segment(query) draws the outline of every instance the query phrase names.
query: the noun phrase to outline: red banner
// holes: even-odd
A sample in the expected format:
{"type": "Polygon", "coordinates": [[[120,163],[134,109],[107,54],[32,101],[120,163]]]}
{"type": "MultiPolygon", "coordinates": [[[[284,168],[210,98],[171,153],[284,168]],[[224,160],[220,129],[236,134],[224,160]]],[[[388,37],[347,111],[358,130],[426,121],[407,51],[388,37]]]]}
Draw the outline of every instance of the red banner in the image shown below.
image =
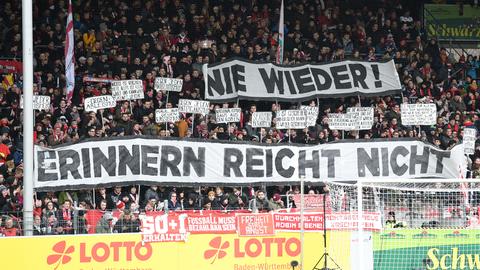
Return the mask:
{"type": "MultiPolygon", "coordinates": [[[[305,194],[304,197],[304,208],[307,209],[315,209],[313,208],[323,209],[323,195],[317,194],[305,194]]],[[[301,198],[300,194],[296,194],[292,197],[295,202],[296,207],[299,208],[301,207],[301,198]]],[[[328,198],[325,203],[326,204],[326,208],[330,209],[330,201],[328,198]]]]}
{"type": "MultiPolygon", "coordinates": [[[[358,216],[357,212],[340,212],[342,213],[328,214],[326,222],[327,229],[344,230],[356,230],[358,227],[358,216]]],[[[362,228],[365,230],[376,230],[380,229],[382,225],[381,220],[380,213],[368,212],[364,212],[362,216],[362,228]]]]}
{"type": "MultiPolygon", "coordinates": [[[[275,212],[258,214],[233,212],[227,213],[214,211],[192,212],[182,211],[180,212],[171,212],[167,215],[162,212],[149,212],[142,220],[142,233],[143,241],[148,242],[177,242],[186,241],[188,234],[233,234],[238,233],[239,236],[268,236],[275,235],[277,231],[301,231],[300,212],[283,213],[275,212]]],[[[339,212],[331,214],[327,213],[325,222],[327,230],[357,230],[358,225],[358,217],[356,212],[339,212]]],[[[304,224],[303,226],[305,231],[323,231],[324,219],[323,213],[319,212],[306,212],[304,215],[304,224]]],[[[382,228],[380,213],[368,212],[364,212],[362,218],[363,229],[368,230],[378,230],[382,228]]]]}
{"type": "Polygon", "coordinates": [[[22,62],[14,60],[0,60],[0,73],[11,73],[22,74],[23,70],[22,62]]]}
{"type": "Polygon", "coordinates": [[[272,216],[269,212],[264,214],[238,214],[237,217],[238,232],[239,236],[266,236],[275,235],[275,230],[273,224],[274,224],[272,216]]]}
{"type": "MultiPolygon", "coordinates": [[[[300,213],[296,212],[297,213],[274,213],[274,224],[276,230],[289,231],[297,231],[301,230],[300,213]]],[[[323,231],[323,214],[319,213],[313,213],[309,212],[304,214],[304,230],[309,231],[323,231]]]]}
{"type": "Polygon", "coordinates": [[[179,242],[186,241],[187,237],[186,223],[185,221],[188,215],[186,214],[177,214],[175,213],[165,214],[161,212],[151,212],[145,216],[142,220],[142,237],[143,241],[148,242],[179,242]]]}
{"type": "Polygon", "coordinates": [[[224,213],[208,212],[204,214],[202,213],[189,213],[187,220],[187,231],[193,234],[199,234],[203,233],[208,234],[208,233],[221,234],[231,234],[236,233],[236,222],[235,213],[224,213]]]}

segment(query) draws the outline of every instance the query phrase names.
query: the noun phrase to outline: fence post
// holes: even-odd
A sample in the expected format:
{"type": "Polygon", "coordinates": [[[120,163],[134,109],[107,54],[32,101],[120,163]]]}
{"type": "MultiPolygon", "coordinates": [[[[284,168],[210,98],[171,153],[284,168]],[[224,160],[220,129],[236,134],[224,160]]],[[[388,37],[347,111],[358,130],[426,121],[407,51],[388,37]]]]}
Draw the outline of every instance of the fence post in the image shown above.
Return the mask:
{"type": "Polygon", "coordinates": [[[73,220],[73,224],[74,234],[78,234],[78,205],[77,201],[74,201],[74,207],[73,220]]]}

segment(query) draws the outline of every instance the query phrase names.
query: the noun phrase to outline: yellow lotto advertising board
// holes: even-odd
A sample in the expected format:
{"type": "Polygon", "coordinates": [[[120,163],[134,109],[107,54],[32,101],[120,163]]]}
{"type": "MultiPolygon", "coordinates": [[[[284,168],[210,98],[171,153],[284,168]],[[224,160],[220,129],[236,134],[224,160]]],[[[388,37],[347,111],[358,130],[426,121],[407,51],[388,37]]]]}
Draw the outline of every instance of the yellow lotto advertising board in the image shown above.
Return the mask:
{"type": "MultiPolygon", "coordinates": [[[[274,236],[266,237],[242,237],[231,234],[214,234],[190,235],[185,242],[151,243],[142,243],[140,234],[121,234],[70,236],[22,237],[12,238],[0,238],[0,253],[2,257],[2,269],[74,270],[183,270],[187,269],[204,270],[271,270],[292,269],[289,263],[293,260],[300,261],[301,253],[300,233],[280,233],[274,236]]],[[[338,265],[344,270],[352,269],[350,263],[350,255],[351,235],[348,231],[327,233],[328,245],[328,251],[338,265]]],[[[304,244],[304,269],[312,269],[323,253],[323,233],[306,233],[304,244]]]]}

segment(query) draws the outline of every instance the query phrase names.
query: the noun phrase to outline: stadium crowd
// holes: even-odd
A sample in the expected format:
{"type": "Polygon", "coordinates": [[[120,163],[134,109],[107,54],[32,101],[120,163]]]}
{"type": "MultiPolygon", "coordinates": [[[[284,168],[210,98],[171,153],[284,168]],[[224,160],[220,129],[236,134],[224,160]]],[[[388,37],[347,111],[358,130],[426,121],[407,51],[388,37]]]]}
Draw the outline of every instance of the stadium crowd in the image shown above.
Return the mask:
{"type": "MultiPolygon", "coordinates": [[[[89,138],[136,135],[239,141],[255,141],[270,144],[282,143],[321,144],[343,139],[395,138],[404,137],[417,138],[447,149],[461,142],[464,126],[480,127],[480,91],[478,87],[479,55],[462,55],[457,58],[432,37],[428,37],[418,15],[410,12],[419,9],[406,1],[375,1],[323,0],[285,1],[285,20],[284,65],[309,62],[317,63],[350,59],[367,61],[394,60],[403,88],[402,94],[370,98],[358,97],[320,99],[303,103],[320,108],[316,126],[301,130],[278,130],[273,120],[272,128],[252,128],[250,120],[252,112],[296,108],[301,104],[295,103],[240,100],[236,103],[212,104],[208,115],[183,114],[180,121],[173,123],[155,123],[155,109],[176,107],[179,98],[204,99],[203,65],[220,62],[234,57],[256,61],[274,62],[278,43],[278,28],[280,1],[253,0],[235,1],[163,0],[157,1],[88,0],[73,2],[75,38],[75,91],[71,101],[66,101],[64,55],[65,25],[68,1],[34,1],[34,93],[51,97],[51,110],[35,112],[34,141],[41,146],[54,146],[89,138]],[[84,98],[111,93],[109,83],[92,82],[92,78],[117,79],[140,79],[144,82],[145,99],[119,102],[115,108],[86,113],[83,109],[84,98]],[[343,132],[329,129],[326,113],[341,112],[358,104],[375,108],[375,123],[371,130],[343,132]],[[437,125],[416,127],[402,126],[399,107],[402,102],[436,103],[438,112],[437,125]],[[242,122],[227,124],[215,123],[215,108],[242,107],[242,122]],[[154,79],[159,76],[184,79],[182,91],[168,93],[154,90],[154,79]]],[[[120,209],[123,213],[115,227],[108,228],[109,215],[105,214],[97,225],[96,232],[115,232],[139,231],[138,213],[164,208],[166,199],[169,209],[207,209],[222,210],[255,208],[270,210],[293,204],[284,194],[299,192],[297,187],[269,187],[264,192],[254,188],[204,187],[200,189],[156,186],[97,188],[94,196],[91,190],[37,193],[35,200],[35,226],[37,234],[56,234],[71,233],[74,214],[84,221],[84,209],[120,209]]],[[[1,115],[0,120],[0,213],[4,213],[0,223],[0,235],[20,235],[23,171],[22,164],[22,111],[19,104],[22,90],[21,74],[15,74],[12,83],[4,83],[0,90],[1,115]]],[[[21,1],[7,0],[0,2],[0,57],[19,59],[22,54],[21,31],[21,1]]],[[[480,150],[471,156],[473,177],[480,177],[480,150]]],[[[313,187],[309,192],[322,192],[321,188],[313,187]]],[[[77,232],[87,232],[87,222],[84,227],[77,232]]]]}

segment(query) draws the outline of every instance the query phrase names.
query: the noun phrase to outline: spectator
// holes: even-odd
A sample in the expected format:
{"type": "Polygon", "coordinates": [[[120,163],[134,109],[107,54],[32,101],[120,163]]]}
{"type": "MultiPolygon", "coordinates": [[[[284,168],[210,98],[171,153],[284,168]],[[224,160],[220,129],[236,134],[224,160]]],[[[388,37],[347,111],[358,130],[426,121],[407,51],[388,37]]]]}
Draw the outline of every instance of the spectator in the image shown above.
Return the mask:
{"type": "Polygon", "coordinates": [[[168,205],[168,209],[175,211],[176,210],[182,210],[182,206],[178,200],[177,199],[177,194],[176,192],[172,192],[169,194],[168,205]]]}
{"type": "Polygon", "coordinates": [[[20,231],[14,226],[15,224],[14,219],[11,217],[7,217],[4,222],[5,226],[3,227],[4,228],[0,227],[0,235],[3,235],[7,237],[18,236],[20,235],[20,231]]]}
{"type": "Polygon", "coordinates": [[[120,186],[115,186],[113,189],[112,193],[109,194],[107,198],[107,205],[108,209],[114,209],[116,206],[118,201],[121,200],[122,191],[122,187],[120,186]]]}
{"type": "Polygon", "coordinates": [[[4,209],[2,208],[9,202],[10,198],[10,193],[9,189],[4,186],[5,185],[0,185],[0,209],[4,209]]]}
{"type": "Polygon", "coordinates": [[[136,232],[135,227],[132,221],[131,216],[130,210],[125,210],[120,216],[113,229],[113,232],[118,233],[123,233],[136,232]]]}
{"type": "Polygon", "coordinates": [[[245,194],[241,192],[241,188],[237,187],[235,187],[234,186],[233,191],[229,196],[229,203],[231,208],[234,209],[244,209],[245,205],[245,204],[248,200],[245,194]]]}
{"type": "Polygon", "coordinates": [[[58,211],[57,218],[59,225],[59,226],[63,227],[63,232],[67,234],[73,234],[73,225],[74,215],[72,207],[72,202],[69,200],[65,200],[65,201],[62,206],[62,209],[58,211]]]}
{"type": "Polygon", "coordinates": [[[105,212],[102,217],[99,221],[96,226],[95,232],[103,234],[112,232],[111,223],[113,219],[113,216],[111,212],[105,212]]]}
{"type": "Polygon", "coordinates": [[[145,193],[145,198],[147,202],[151,200],[151,199],[155,199],[157,201],[161,200],[160,199],[159,195],[157,191],[158,190],[158,186],[153,185],[155,186],[150,186],[148,190],[145,193]]]}
{"type": "Polygon", "coordinates": [[[45,233],[45,228],[42,223],[42,218],[38,215],[34,215],[33,231],[33,235],[44,235],[45,233]]]}
{"type": "Polygon", "coordinates": [[[276,193],[277,194],[274,194],[270,200],[270,204],[273,211],[274,210],[285,208],[285,206],[280,194],[276,193]]]}

